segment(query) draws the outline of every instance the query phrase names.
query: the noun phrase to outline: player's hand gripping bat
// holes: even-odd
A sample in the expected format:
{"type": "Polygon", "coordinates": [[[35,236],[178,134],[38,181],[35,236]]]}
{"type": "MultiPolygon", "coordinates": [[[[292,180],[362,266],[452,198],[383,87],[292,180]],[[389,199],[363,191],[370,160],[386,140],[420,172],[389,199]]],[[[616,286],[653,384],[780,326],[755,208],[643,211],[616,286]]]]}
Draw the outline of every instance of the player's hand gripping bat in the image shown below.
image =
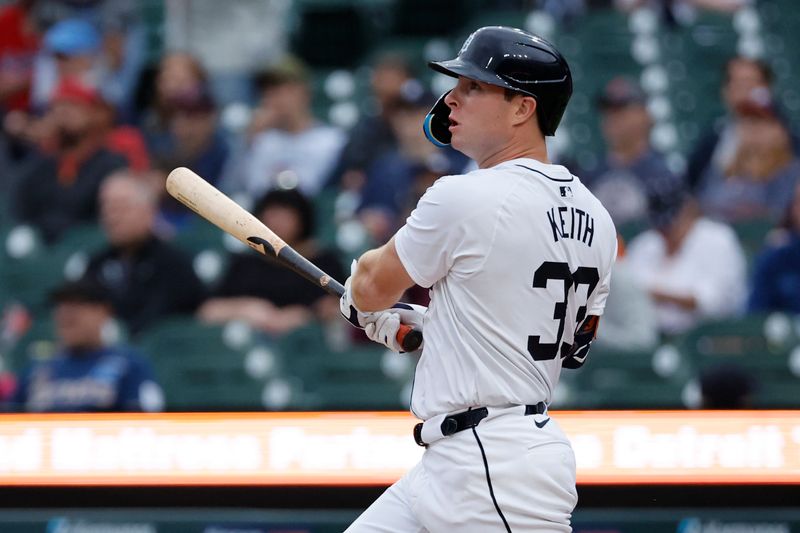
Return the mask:
{"type": "MultiPolygon", "coordinates": [[[[180,167],[173,170],[169,175],[166,182],[167,192],[199,215],[263,255],[274,257],[282,264],[329,293],[338,297],[343,294],[344,288],[339,282],[329,276],[292,248],[254,216],[188,168],[180,167]]],[[[397,333],[397,340],[406,353],[418,349],[423,340],[421,331],[402,324],[397,333]]]]}

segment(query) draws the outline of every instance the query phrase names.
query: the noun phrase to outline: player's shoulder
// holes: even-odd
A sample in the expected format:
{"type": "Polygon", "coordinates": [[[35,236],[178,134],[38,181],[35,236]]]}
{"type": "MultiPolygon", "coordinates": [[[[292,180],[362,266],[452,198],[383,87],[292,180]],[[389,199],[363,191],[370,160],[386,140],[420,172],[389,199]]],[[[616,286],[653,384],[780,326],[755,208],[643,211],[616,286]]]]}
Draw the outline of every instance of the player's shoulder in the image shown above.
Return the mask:
{"type": "Polygon", "coordinates": [[[485,203],[495,197],[502,196],[508,188],[513,186],[514,181],[511,172],[499,167],[479,168],[455,175],[449,175],[439,178],[429,190],[436,194],[449,195],[457,201],[467,201],[471,200],[485,203]]]}
{"type": "Polygon", "coordinates": [[[496,193],[496,188],[492,186],[490,172],[486,169],[479,169],[461,174],[441,176],[426,192],[424,197],[427,201],[431,201],[443,206],[460,206],[457,208],[464,208],[473,207],[479,204],[485,205],[487,200],[496,193]]]}

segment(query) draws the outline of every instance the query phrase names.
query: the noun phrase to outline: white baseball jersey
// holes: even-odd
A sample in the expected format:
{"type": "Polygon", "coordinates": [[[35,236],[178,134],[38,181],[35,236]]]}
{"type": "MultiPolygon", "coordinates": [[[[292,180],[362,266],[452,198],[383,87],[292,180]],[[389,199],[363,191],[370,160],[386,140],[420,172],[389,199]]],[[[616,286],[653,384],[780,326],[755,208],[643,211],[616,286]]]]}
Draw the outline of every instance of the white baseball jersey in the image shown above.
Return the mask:
{"type": "Polygon", "coordinates": [[[411,406],[413,414],[422,419],[475,406],[501,406],[545,402],[549,404],[561,370],[562,358],[573,344],[574,332],[586,315],[602,315],[608,291],[611,270],[616,254],[616,230],[606,210],[580,181],[562,166],[545,164],[532,159],[516,159],[465,174],[440,178],[424,195],[394,239],[399,258],[412,279],[421,286],[432,288],[431,303],[423,325],[425,345],[416,369],[411,406]]]}

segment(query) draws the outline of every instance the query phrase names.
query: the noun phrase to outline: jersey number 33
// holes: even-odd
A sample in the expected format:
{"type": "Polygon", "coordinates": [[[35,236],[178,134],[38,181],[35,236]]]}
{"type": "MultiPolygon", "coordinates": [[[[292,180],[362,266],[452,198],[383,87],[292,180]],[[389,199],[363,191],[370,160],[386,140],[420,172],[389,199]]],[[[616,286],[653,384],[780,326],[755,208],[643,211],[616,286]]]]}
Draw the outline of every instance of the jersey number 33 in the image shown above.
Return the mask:
{"type": "Polygon", "coordinates": [[[546,289],[549,280],[563,281],[563,299],[555,302],[552,318],[557,322],[557,331],[555,343],[541,343],[541,335],[529,335],[528,340],[528,351],[534,361],[554,360],[559,353],[562,358],[568,356],[573,344],[562,342],[567,314],[571,312],[575,312],[575,324],[579,326],[585,318],[587,310],[587,303],[589,298],[599,282],[599,273],[597,268],[580,266],[572,273],[569,266],[566,262],[559,262],[545,261],[536,270],[533,277],[533,288],[546,289]],[[586,300],[576,311],[568,309],[570,291],[576,291],[580,285],[587,285],[586,300]]]}

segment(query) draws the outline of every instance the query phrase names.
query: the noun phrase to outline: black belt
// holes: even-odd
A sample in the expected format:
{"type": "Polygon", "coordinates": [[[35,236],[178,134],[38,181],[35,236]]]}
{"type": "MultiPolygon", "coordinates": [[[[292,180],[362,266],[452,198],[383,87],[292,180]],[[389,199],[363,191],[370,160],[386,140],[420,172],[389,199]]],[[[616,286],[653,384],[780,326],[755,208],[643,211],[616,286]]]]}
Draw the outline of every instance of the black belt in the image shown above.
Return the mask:
{"type": "MultiPolygon", "coordinates": [[[[443,435],[449,436],[464,430],[476,427],[482,420],[488,416],[488,407],[481,407],[448,416],[444,419],[441,425],[441,431],[443,435]]],[[[524,415],[544,414],[547,410],[547,406],[544,402],[540,402],[534,405],[526,405],[524,415]]],[[[419,423],[415,425],[413,432],[414,438],[419,446],[427,447],[427,445],[422,439],[422,431],[423,423],[419,423]]]]}

